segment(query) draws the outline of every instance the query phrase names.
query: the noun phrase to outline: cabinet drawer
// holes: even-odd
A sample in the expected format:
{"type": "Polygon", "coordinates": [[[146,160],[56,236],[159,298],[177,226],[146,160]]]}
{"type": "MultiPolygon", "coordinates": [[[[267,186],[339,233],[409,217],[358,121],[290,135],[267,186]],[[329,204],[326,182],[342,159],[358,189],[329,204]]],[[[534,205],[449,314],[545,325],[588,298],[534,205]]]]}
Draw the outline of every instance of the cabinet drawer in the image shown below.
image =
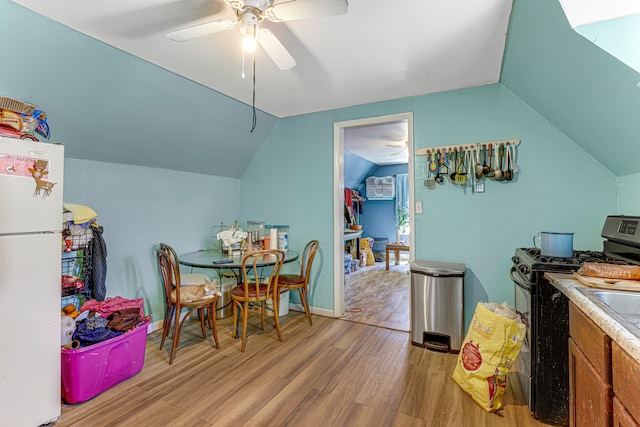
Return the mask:
{"type": "Polygon", "coordinates": [[[605,382],[611,384],[611,338],[603,331],[574,304],[570,303],[569,309],[570,329],[570,335],[573,340],[581,349],[605,382]]]}
{"type": "Polygon", "coordinates": [[[614,393],[626,409],[636,421],[640,420],[640,364],[633,359],[618,345],[614,342],[612,346],[613,387],[614,393]]]}

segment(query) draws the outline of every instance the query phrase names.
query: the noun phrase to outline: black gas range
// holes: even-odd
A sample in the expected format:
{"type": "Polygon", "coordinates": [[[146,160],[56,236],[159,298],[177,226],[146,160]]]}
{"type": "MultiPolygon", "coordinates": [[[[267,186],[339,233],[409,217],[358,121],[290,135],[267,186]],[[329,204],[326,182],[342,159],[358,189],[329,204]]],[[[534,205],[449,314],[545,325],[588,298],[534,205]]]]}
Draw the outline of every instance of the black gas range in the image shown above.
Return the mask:
{"type": "Polygon", "coordinates": [[[574,251],[572,258],[557,258],[543,256],[538,248],[517,248],[512,258],[513,264],[510,272],[511,278],[515,285],[515,307],[528,327],[527,334],[517,361],[518,370],[522,387],[531,412],[536,419],[552,424],[569,425],[569,394],[568,349],[569,328],[568,299],[543,277],[546,272],[570,273],[578,270],[584,262],[600,262],[612,264],[640,264],[640,217],[608,216],[602,231],[604,239],[603,251],[574,251]]]}

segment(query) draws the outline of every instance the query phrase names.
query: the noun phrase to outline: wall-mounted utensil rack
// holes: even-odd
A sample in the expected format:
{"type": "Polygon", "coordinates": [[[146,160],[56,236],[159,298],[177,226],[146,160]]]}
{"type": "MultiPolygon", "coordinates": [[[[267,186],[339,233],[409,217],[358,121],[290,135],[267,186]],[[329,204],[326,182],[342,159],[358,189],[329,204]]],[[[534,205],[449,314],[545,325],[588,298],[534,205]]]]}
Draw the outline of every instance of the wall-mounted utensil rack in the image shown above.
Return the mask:
{"type": "Polygon", "coordinates": [[[473,192],[484,192],[484,183],[486,178],[497,181],[512,181],[515,177],[518,170],[515,164],[515,149],[520,143],[519,139],[504,140],[445,146],[440,146],[417,149],[416,155],[427,155],[427,178],[424,182],[425,187],[431,190],[437,188],[437,184],[444,184],[447,180],[459,187],[471,186],[473,192]],[[495,169],[493,160],[494,156],[496,160],[495,169]]]}
{"type": "Polygon", "coordinates": [[[416,150],[416,155],[427,155],[436,151],[439,150],[443,152],[453,151],[455,149],[459,151],[461,147],[463,151],[471,151],[476,150],[477,144],[484,145],[492,144],[494,146],[501,144],[506,145],[507,143],[512,146],[517,146],[521,143],[520,139],[512,139],[508,140],[492,141],[485,142],[481,142],[470,144],[463,144],[444,146],[438,146],[426,148],[421,148],[416,150]]]}

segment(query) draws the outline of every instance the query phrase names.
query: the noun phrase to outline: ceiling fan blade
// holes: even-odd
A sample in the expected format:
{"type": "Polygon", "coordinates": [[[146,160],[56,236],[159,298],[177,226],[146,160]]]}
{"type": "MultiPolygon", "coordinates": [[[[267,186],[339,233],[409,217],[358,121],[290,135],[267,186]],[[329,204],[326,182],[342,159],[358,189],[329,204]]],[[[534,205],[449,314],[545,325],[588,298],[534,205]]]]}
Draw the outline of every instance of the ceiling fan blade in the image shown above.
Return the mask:
{"type": "Polygon", "coordinates": [[[194,26],[168,33],[166,37],[174,41],[182,42],[211,34],[225,30],[232,29],[237,25],[237,21],[220,20],[194,26]]]}
{"type": "Polygon", "coordinates": [[[282,70],[287,70],[296,66],[297,62],[272,32],[267,29],[260,29],[258,35],[257,40],[281,71],[282,70]]]}
{"type": "Polygon", "coordinates": [[[298,20],[326,16],[333,16],[346,14],[348,9],[348,0],[289,0],[274,5],[266,10],[265,14],[268,19],[274,22],[278,22],[298,20]]]}

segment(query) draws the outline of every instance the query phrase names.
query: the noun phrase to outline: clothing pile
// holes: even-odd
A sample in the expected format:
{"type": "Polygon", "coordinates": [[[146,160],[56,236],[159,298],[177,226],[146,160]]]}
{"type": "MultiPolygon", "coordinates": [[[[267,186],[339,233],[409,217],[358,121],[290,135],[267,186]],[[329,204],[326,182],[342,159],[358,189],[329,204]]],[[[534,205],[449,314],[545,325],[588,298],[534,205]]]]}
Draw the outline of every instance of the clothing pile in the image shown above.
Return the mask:
{"type": "Polygon", "coordinates": [[[128,299],[117,296],[112,298],[108,298],[102,302],[92,299],[85,302],[80,309],[80,313],[73,324],[67,320],[63,321],[72,331],[66,331],[72,338],[62,347],[74,349],[99,343],[123,334],[139,326],[151,322],[151,315],[144,316],[143,299],[128,299]]]}
{"type": "MultiPolygon", "coordinates": [[[[104,300],[106,293],[106,274],[107,266],[106,261],[107,253],[106,244],[102,236],[104,227],[99,226],[96,221],[98,215],[91,207],[70,203],[63,203],[63,252],[67,254],[68,259],[74,258],[78,260],[91,261],[83,272],[84,286],[90,293],[91,299],[104,300]]],[[[71,272],[62,272],[68,275],[77,276],[71,272]]]]}
{"type": "Polygon", "coordinates": [[[87,206],[69,203],[63,203],[63,216],[64,250],[68,252],[80,249],[87,247],[93,236],[92,228],[98,215],[93,209],[87,206]]]}

